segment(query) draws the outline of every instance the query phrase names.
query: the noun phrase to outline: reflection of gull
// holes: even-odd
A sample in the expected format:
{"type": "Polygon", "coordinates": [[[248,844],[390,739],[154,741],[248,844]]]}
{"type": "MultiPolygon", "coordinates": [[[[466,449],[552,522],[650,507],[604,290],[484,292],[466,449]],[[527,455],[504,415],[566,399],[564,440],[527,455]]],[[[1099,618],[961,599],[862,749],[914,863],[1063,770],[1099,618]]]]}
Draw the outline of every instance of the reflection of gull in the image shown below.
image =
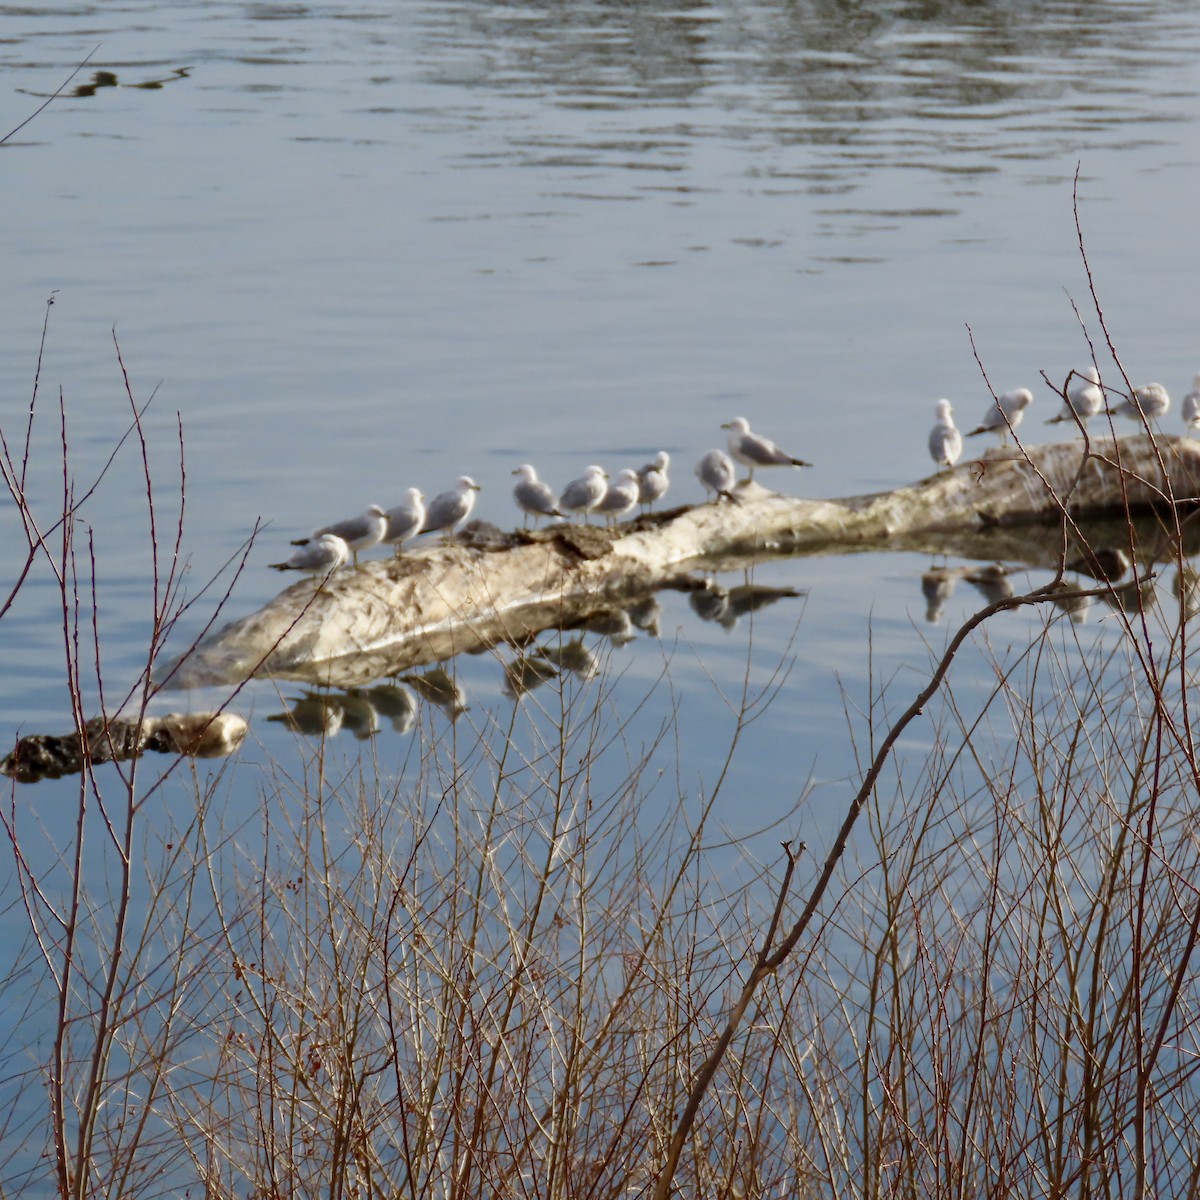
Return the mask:
{"type": "Polygon", "coordinates": [[[636,635],[633,631],[633,624],[628,613],[623,609],[610,609],[594,614],[583,622],[583,629],[608,637],[614,646],[622,646],[635,639],[636,635]]]}
{"type": "Polygon", "coordinates": [[[1132,395],[1124,400],[1111,410],[1114,415],[1126,417],[1136,420],[1152,421],[1161,418],[1169,411],[1170,399],[1168,392],[1161,384],[1151,383],[1134,388],[1132,395]]]}
{"type": "Polygon", "coordinates": [[[638,474],[634,469],[626,468],[620,471],[616,479],[608,486],[605,494],[593,510],[605,517],[606,521],[618,522],[637,506],[640,486],[638,474]]]}
{"type": "Polygon", "coordinates": [[[350,552],[346,542],[341,538],[332,534],[322,534],[296,550],[286,562],[269,564],[274,569],[282,571],[295,570],[320,574],[328,574],[344,564],[350,552]]]}
{"type": "Polygon", "coordinates": [[[557,668],[549,662],[540,658],[521,656],[504,666],[505,679],[501,690],[511,698],[515,699],[556,677],[558,673],[557,668]]]}
{"type": "Polygon", "coordinates": [[[667,452],[659,451],[651,462],[643,465],[638,471],[639,483],[639,504],[650,508],[655,502],[663,497],[668,489],[669,482],[667,473],[670,459],[667,452]]]}
{"type": "Polygon", "coordinates": [[[705,488],[707,493],[714,493],[716,500],[723,496],[732,502],[737,503],[736,497],[731,492],[736,476],[736,470],[731,459],[722,450],[710,450],[701,457],[695,468],[695,474],[705,488]]]}
{"type": "Polygon", "coordinates": [[[1102,582],[1112,582],[1121,579],[1130,568],[1131,564],[1128,554],[1122,549],[1117,547],[1102,547],[1094,549],[1089,546],[1084,546],[1080,557],[1065,563],[1065,569],[1078,573],[1086,574],[1102,582]]]}
{"type": "Polygon", "coordinates": [[[378,714],[373,704],[363,695],[354,691],[348,691],[338,696],[343,712],[343,729],[349,731],[357,740],[366,740],[374,736],[379,730],[378,714]]]}
{"type": "Polygon", "coordinates": [[[395,546],[396,555],[400,553],[402,543],[420,532],[424,523],[426,514],[421,491],[414,487],[407,490],[401,504],[387,510],[388,524],[381,542],[395,546]]]}
{"type": "Polygon", "coordinates": [[[445,535],[453,535],[468,518],[473,508],[479,487],[469,476],[458,477],[454,488],[436,495],[428,504],[424,523],[421,532],[425,534],[442,530],[445,535]]]}
{"type": "Polygon", "coordinates": [[[416,703],[412,695],[406,688],[393,684],[380,684],[368,688],[364,694],[380,716],[388,719],[394,731],[401,734],[409,732],[415,724],[417,712],[416,703]]]}
{"type": "Polygon", "coordinates": [[[1007,569],[1002,564],[993,564],[974,570],[968,571],[962,576],[980,591],[990,605],[1013,598],[1014,590],[1009,578],[1007,569]]]}
{"type": "Polygon", "coordinates": [[[634,603],[627,605],[626,610],[634,626],[654,637],[659,637],[662,611],[658,597],[651,594],[634,603]]]}
{"type": "Polygon", "coordinates": [[[1032,392],[1025,388],[1020,388],[998,396],[989,407],[980,424],[965,436],[973,436],[988,432],[999,432],[1001,436],[1001,444],[1007,444],[1010,429],[1015,430],[1022,421],[1025,409],[1033,400],[1032,392]]]}
{"type": "Polygon", "coordinates": [[[1200,575],[1195,568],[1187,563],[1176,567],[1175,580],[1175,591],[1182,603],[1184,613],[1187,620],[1195,617],[1200,611],[1200,575]]]}
{"type": "Polygon", "coordinates": [[[1157,604],[1157,595],[1153,578],[1148,578],[1140,581],[1135,579],[1127,583],[1112,587],[1103,593],[1103,598],[1116,610],[1131,614],[1141,613],[1157,604]]]}
{"type": "Polygon", "coordinates": [[[343,721],[343,712],[340,702],[334,697],[322,694],[308,693],[293,702],[291,709],[282,713],[269,715],[268,720],[284,723],[290,730],[309,736],[333,736],[341,729],[343,721]]]}
{"type": "Polygon", "coordinates": [[[1192,433],[1200,431],[1200,374],[1196,374],[1193,381],[1193,390],[1186,394],[1181,403],[1181,414],[1184,425],[1192,433]]]}
{"type": "Polygon", "coordinates": [[[444,668],[438,667],[421,674],[400,676],[401,681],[408,684],[425,700],[443,709],[452,720],[467,709],[464,691],[444,668]]]}
{"type": "Polygon", "coordinates": [[[514,499],[524,515],[524,524],[528,525],[528,519],[531,514],[536,520],[541,516],[561,517],[553,491],[548,485],[538,479],[535,468],[529,464],[523,464],[511,473],[519,477],[513,491],[514,499]]]}
{"type": "Polygon", "coordinates": [[[1066,391],[1063,409],[1058,415],[1049,419],[1046,424],[1054,424],[1072,420],[1076,417],[1085,428],[1089,419],[1102,411],[1104,407],[1104,395],[1099,383],[1099,377],[1095,367],[1087,367],[1079,371],[1072,371],[1066,391]]]}
{"type": "Polygon", "coordinates": [[[1068,581],[1063,581],[1052,595],[1052,602],[1070,617],[1071,621],[1076,624],[1084,624],[1087,618],[1087,614],[1092,602],[1092,597],[1084,593],[1078,584],[1068,581]]]}
{"type": "Polygon", "coordinates": [[[599,661],[595,654],[586,648],[580,635],[557,646],[539,647],[536,653],[563,670],[569,671],[586,682],[599,673],[599,661]]]}
{"type": "Polygon", "coordinates": [[[715,619],[726,629],[732,631],[740,618],[781,599],[801,597],[804,593],[791,588],[779,588],[762,585],[742,585],[731,589],[725,594],[722,610],[715,619]]]}
{"type": "Polygon", "coordinates": [[[922,593],[926,602],[926,620],[930,623],[936,623],[940,620],[945,603],[950,598],[961,572],[947,568],[934,567],[924,573],[921,578],[922,593]]]}
{"type": "Polygon", "coordinates": [[[583,514],[585,518],[602,500],[607,490],[606,480],[607,475],[603,468],[595,465],[587,467],[582,477],[567,484],[559,497],[559,507],[569,511],[583,514]]]}
{"type": "Polygon", "coordinates": [[[311,538],[297,539],[292,542],[293,545],[306,546],[313,540],[327,534],[332,534],[341,538],[346,544],[353,556],[356,565],[358,551],[368,549],[378,544],[386,529],[387,517],[383,509],[376,505],[370,505],[362,514],[315,530],[311,538]]]}
{"type": "Polygon", "coordinates": [[[939,467],[952,467],[960,456],[963,448],[962,434],[956,427],[953,420],[953,410],[949,401],[941,398],[936,405],[937,421],[930,433],[928,443],[930,455],[939,467]]]}
{"type": "Polygon", "coordinates": [[[713,581],[701,588],[688,593],[689,607],[704,621],[720,621],[729,608],[729,594],[713,581]]]}
{"type": "Polygon", "coordinates": [[[748,478],[752,478],[755,467],[781,466],[810,467],[812,464],[794,457],[780,449],[773,441],[752,432],[746,419],[738,417],[720,426],[728,431],[728,450],[733,459],[749,468],[748,478]]]}

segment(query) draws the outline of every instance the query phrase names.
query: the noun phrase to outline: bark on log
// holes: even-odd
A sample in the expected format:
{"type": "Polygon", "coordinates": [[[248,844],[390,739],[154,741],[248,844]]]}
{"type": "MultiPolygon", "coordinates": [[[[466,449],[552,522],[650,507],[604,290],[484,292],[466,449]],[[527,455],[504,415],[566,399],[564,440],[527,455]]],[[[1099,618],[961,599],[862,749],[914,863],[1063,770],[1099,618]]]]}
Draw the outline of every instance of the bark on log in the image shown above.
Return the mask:
{"type": "Polygon", "coordinates": [[[428,548],[338,572],[323,584],[306,580],[291,586],[259,611],[230,624],[166,672],[168,687],[236,684],[252,673],[348,687],[507,641],[520,646],[543,629],[569,626],[618,601],[676,583],[687,569],[721,570],[767,556],[900,548],[963,553],[962,545],[1009,543],[1009,552],[984,551],[979,557],[1012,557],[1052,565],[1058,542],[1046,536],[1044,522],[1059,518],[1061,498],[1077,516],[1113,516],[1193,501],[1200,493],[1200,443],[1176,437],[1139,435],[1118,440],[1092,438],[1086,458],[1082,441],[994,451],[906,488],[840,500],[806,500],[770,492],[755,484],[739,484],[737,504],[703,504],[638,519],[615,530],[559,525],[539,532],[504,534],[487,526],[458,543],[428,548]],[[1035,533],[1018,527],[1043,522],[1035,533]]]}

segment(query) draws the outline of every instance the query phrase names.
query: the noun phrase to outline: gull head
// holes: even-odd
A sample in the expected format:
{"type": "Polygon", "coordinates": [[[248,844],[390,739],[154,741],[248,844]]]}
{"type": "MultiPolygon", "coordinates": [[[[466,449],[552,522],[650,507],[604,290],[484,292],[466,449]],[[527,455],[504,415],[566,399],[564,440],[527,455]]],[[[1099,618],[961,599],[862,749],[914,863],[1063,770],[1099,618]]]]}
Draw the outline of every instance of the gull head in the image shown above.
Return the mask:
{"type": "Polygon", "coordinates": [[[720,428],[727,429],[736,434],[744,434],[749,432],[750,427],[748,421],[742,417],[737,417],[730,421],[722,424],[720,428]]]}
{"type": "Polygon", "coordinates": [[[537,478],[535,468],[529,464],[523,464],[512,471],[512,475],[521,477],[521,479],[530,482],[534,482],[537,478]]]}
{"type": "Polygon", "coordinates": [[[456,485],[457,490],[465,492],[471,490],[477,491],[481,490],[479,485],[475,483],[471,477],[465,475],[458,478],[456,485]]]}
{"type": "Polygon", "coordinates": [[[952,405],[948,399],[941,399],[937,402],[936,409],[938,421],[947,422],[951,420],[953,412],[952,405]]]}

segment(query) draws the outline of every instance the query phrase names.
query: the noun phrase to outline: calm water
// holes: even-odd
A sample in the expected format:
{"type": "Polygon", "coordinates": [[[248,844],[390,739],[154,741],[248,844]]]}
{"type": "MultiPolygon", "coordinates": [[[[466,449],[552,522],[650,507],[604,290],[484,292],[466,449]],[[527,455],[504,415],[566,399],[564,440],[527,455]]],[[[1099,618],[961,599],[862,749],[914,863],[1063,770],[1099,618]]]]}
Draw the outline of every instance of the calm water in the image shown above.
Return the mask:
{"type": "MultiPolygon", "coordinates": [[[[57,389],[65,396],[76,479],[92,478],[128,419],[112,333],[115,329],[137,399],[156,395],[147,420],[160,503],[173,512],[176,412],[183,423],[187,468],[185,545],[194,591],[263,520],[266,524],[228,612],[248,612],[274,594],[279,579],[263,569],[296,534],[417,485],[430,495],[467,470],[483,485],[477,515],[508,525],[512,466],[527,459],[560,485],[593,460],[615,468],[666,447],[676,460],[673,500],[701,498],[689,466],[738,412],[818,466],[777,485],[832,497],[899,485],[928,472],[924,442],[936,397],[951,396],[966,426],[987,400],[966,327],[997,387],[1040,386],[1041,418],[1056,406],[1039,381],[1087,361],[1073,297],[1096,335],[1073,225],[1073,177],[1096,281],[1130,375],[1183,393],[1193,373],[1194,198],[1199,170],[1200,19],[1187,3],[678,5],[413,3],[390,6],[145,3],[0,7],[5,125],[13,128],[89,54],[63,95],[4,146],[3,427],[11,439],[24,423],[46,301],[52,295],[33,495],[54,508],[57,389]]],[[[835,673],[865,689],[867,633],[884,674],[925,662],[919,562],[901,555],[772,564],[757,579],[808,592],[756,616],[753,659],[765,672],[790,644],[799,660],[773,720],[813,730],[818,775],[845,771],[835,673]]],[[[131,681],[144,652],[149,619],[140,462],[125,452],[86,511],[95,531],[107,669],[131,681]]],[[[62,727],[67,712],[51,593],[39,576],[0,626],[5,734],[62,727]]],[[[662,640],[692,646],[675,671],[739,676],[747,660],[747,622],[730,631],[698,621],[681,596],[666,596],[662,640]]],[[[644,636],[615,657],[639,687],[662,669],[662,648],[644,636]]],[[[500,698],[499,665],[478,661],[460,667],[477,704],[500,698]]],[[[262,717],[280,698],[267,687],[246,694],[244,708],[262,717]]],[[[274,753],[290,753],[290,738],[259,720],[255,731],[274,753]]],[[[759,766],[778,785],[795,767],[768,754],[759,766]]],[[[968,612],[979,596],[961,587],[942,620],[968,612]]],[[[0,536],[19,538],[14,511],[4,507],[0,536]]],[[[721,710],[689,696],[701,723],[721,710]]],[[[1026,616],[998,621],[1019,638],[1026,616]]]]}
{"type": "MultiPolygon", "coordinates": [[[[1188,1],[1060,3],[561,3],[411,0],[396,4],[155,3],[0,5],[0,127],[14,128],[90,54],[62,97],[2,146],[4,233],[0,321],[0,424],[11,443],[24,426],[47,298],[53,295],[30,492],[49,513],[62,486],[54,461],[61,387],[76,479],[94,477],[129,418],[112,337],[114,328],[139,402],[156,393],[146,420],[160,499],[170,514],[178,412],[187,452],[185,547],[193,592],[264,521],[228,613],[239,616],[273,596],[279,579],[264,569],[294,536],[418,485],[429,495],[466,470],[483,485],[477,515],[511,525],[511,468],[526,459],[559,485],[595,460],[615,469],[665,447],[675,457],[674,501],[702,498],[690,466],[738,413],[817,466],[777,486],[830,497],[898,486],[928,473],[925,439],[937,397],[950,396],[968,426],[987,400],[966,326],[996,386],[1041,388],[1030,424],[1057,408],[1040,383],[1088,360],[1072,297],[1096,335],[1071,209],[1073,181],[1097,285],[1130,376],[1184,393],[1197,367],[1192,296],[1200,262],[1194,199],[1200,187],[1200,13],[1188,1]]],[[[780,660],[796,660],[773,709],[749,731],[721,823],[740,834],[787,810],[813,779],[802,835],[819,844],[853,766],[842,703],[866,705],[871,669],[906,699],[948,626],[982,599],[963,583],[929,626],[914,555],[870,555],[769,564],[755,578],[804,592],[728,629],[699,620],[682,595],[664,596],[661,634],[604,652],[618,705],[643,696],[668,667],[633,736],[650,740],[674,702],[681,706],[678,779],[699,793],[720,757],[729,714],[716,689],[766,681],[780,660]]],[[[127,449],[85,511],[95,533],[104,659],[115,687],[129,686],[146,651],[149,581],[140,459],[127,449]]],[[[40,572],[0,624],[0,739],[69,724],[53,589],[40,572]]],[[[254,788],[260,760],[302,760],[310,745],[264,719],[301,691],[261,684],[240,698],[254,727],[232,787],[254,788]]],[[[477,728],[503,709],[501,663],[487,657],[458,664],[477,728]]],[[[348,762],[368,743],[388,773],[410,744],[385,724],[371,743],[337,739],[348,762]]],[[[1012,614],[993,623],[995,643],[1021,642],[1033,617],[1012,614]]],[[[40,813],[53,815],[74,792],[71,782],[38,786],[40,813]]],[[[16,513],[0,507],[0,539],[20,545],[16,513]]],[[[440,737],[447,720],[425,707],[421,726],[440,737]]],[[[1095,613],[1084,637],[1117,634],[1095,613]]]]}
{"type": "MultiPolygon", "coordinates": [[[[262,521],[267,523],[228,611],[247,612],[273,595],[278,579],[264,570],[293,536],[418,484],[430,495],[467,470],[483,485],[478,516],[511,523],[510,469],[525,459],[560,484],[597,459],[614,469],[664,447],[676,458],[674,500],[701,498],[689,466],[738,412],[818,466],[778,486],[837,496],[902,484],[926,473],[925,436],[937,396],[950,396],[968,425],[987,399],[966,327],[997,387],[1034,386],[1087,360],[1072,297],[1096,334],[1076,240],[1071,187],[1079,170],[1080,213],[1097,282],[1129,374],[1183,393],[1193,373],[1194,198],[1200,167],[1197,104],[1200,20],[1188,3],[677,5],[414,3],[391,6],[139,3],[0,7],[5,127],[14,127],[89,54],[64,93],[4,148],[3,428],[12,439],[28,405],[45,302],[53,294],[32,494],[54,507],[55,396],[63,389],[77,479],[93,477],[128,419],[112,333],[115,328],[137,399],[156,395],[147,421],[160,501],[171,511],[176,412],[183,423],[187,467],[185,540],[194,591],[262,521]]],[[[808,592],[756,617],[753,660],[765,669],[791,644],[799,661],[774,719],[824,736],[841,729],[834,673],[865,688],[867,631],[886,673],[925,662],[919,563],[901,555],[771,565],[757,578],[808,592]]],[[[108,670],[132,680],[148,637],[148,565],[138,457],[125,452],[86,510],[94,529],[108,670]]],[[[66,711],[51,593],[37,577],[0,627],[5,734],[63,726],[66,711]]],[[[744,671],[747,622],[731,632],[698,621],[681,596],[665,598],[664,643],[690,642],[682,673],[744,671]]],[[[661,670],[661,648],[645,636],[617,656],[639,683],[661,670]]],[[[500,697],[497,663],[461,667],[477,703],[500,697]]],[[[839,776],[849,759],[812,752],[818,775],[839,776]]],[[[245,695],[259,717],[280,699],[266,687],[245,695]]],[[[284,754],[291,740],[259,721],[255,733],[284,754]]],[[[768,754],[759,770],[790,780],[794,766],[768,754]]],[[[960,588],[944,619],[968,612],[977,596],[960,588]]],[[[12,506],[4,507],[0,536],[19,538],[12,506]]],[[[998,621],[1019,638],[1027,617],[998,621]]]]}

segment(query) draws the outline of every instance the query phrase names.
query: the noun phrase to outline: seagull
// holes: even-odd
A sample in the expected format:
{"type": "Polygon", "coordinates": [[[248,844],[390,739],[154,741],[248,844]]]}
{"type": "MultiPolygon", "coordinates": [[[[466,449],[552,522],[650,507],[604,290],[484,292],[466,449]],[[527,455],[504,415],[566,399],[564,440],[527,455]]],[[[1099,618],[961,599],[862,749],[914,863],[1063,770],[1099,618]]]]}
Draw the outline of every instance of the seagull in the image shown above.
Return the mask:
{"type": "Polygon", "coordinates": [[[315,537],[295,551],[286,562],[268,564],[271,568],[281,571],[294,570],[317,574],[328,575],[344,564],[351,551],[343,538],[334,534],[326,533],[315,537]]]}
{"type": "Polygon", "coordinates": [[[626,468],[619,472],[617,479],[607,487],[606,493],[592,511],[603,515],[607,521],[618,522],[637,506],[640,492],[640,482],[637,470],[626,468]]]}
{"type": "Polygon", "coordinates": [[[1085,428],[1089,419],[1104,410],[1104,395],[1096,368],[1087,367],[1079,371],[1073,371],[1068,378],[1063,409],[1058,415],[1049,419],[1045,424],[1054,424],[1077,419],[1085,428]]]}
{"type": "Polygon", "coordinates": [[[1156,382],[1133,388],[1133,394],[1111,410],[1112,414],[1138,420],[1153,421],[1162,417],[1168,412],[1170,405],[1170,397],[1165,388],[1156,382]]]}
{"type": "Polygon", "coordinates": [[[736,477],[736,469],[732,460],[723,450],[710,450],[701,457],[695,468],[695,474],[708,493],[714,493],[717,500],[722,496],[734,503],[739,503],[731,490],[734,485],[736,477]]]}
{"type": "Polygon", "coordinates": [[[998,396],[988,409],[979,426],[967,434],[968,437],[988,432],[999,432],[1001,436],[1001,445],[1007,444],[1009,431],[1016,429],[1023,419],[1024,410],[1033,400],[1033,393],[1024,387],[998,396]]]}
{"type": "Polygon", "coordinates": [[[327,534],[333,534],[342,539],[351,553],[356,566],[358,551],[369,549],[379,543],[387,527],[387,513],[377,505],[371,505],[358,516],[317,529],[311,538],[293,540],[292,545],[307,546],[312,540],[327,534]]]}
{"type": "Polygon", "coordinates": [[[468,475],[458,479],[453,489],[439,494],[426,506],[425,520],[421,530],[422,535],[443,530],[443,536],[453,535],[465,523],[473,508],[479,487],[468,475]]]}
{"type": "Polygon", "coordinates": [[[531,514],[537,523],[538,516],[562,517],[552,490],[546,483],[539,480],[534,467],[529,464],[522,464],[511,473],[519,478],[513,490],[514,499],[525,515],[524,524],[528,525],[528,519],[531,514]]]}
{"type": "Polygon", "coordinates": [[[939,467],[953,467],[963,450],[963,439],[961,433],[954,424],[952,407],[948,399],[940,399],[936,405],[937,421],[930,433],[928,443],[930,455],[939,467]]]}
{"type": "Polygon", "coordinates": [[[781,450],[775,443],[766,438],[751,432],[749,424],[744,418],[738,417],[720,427],[729,430],[728,447],[730,455],[736,460],[749,468],[748,478],[752,479],[754,467],[794,465],[804,467],[812,467],[811,463],[795,458],[781,450]]]}
{"type": "Polygon", "coordinates": [[[586,521],[586,515],[595,509],[607,492],[607,474],[600,466],[592,465],[587,467],[582,477],[571,482],[564,488],[559,498],[559,505],[561,509],[583,514],[586,521]]]}
{"type": "Polygon", "coordinates": [[[1200,431],[1200,374],[1196,374],[1193,381],[1193,390],[1186,394],[1181,403],[1181,414],[1185,427],[1191,432],[1200,431]]]}
{"type": "Polygon", "coordinates": [[[639,504],[649,508],[667,492],[669,484],[667,473],[671,456],[665,451],[659,451],[651,462],[644,464],[637,472],[639,480],[639,504]]]}
{"type": "Polygon", "coordinates": [[[380,542],[394,546],[396,555],[400,554],[402,543],[420,533],[426,517],[422,491],[414,487],[407,490],[404,501],[399,505],[387,510],[388,525],[380,542]]]}

